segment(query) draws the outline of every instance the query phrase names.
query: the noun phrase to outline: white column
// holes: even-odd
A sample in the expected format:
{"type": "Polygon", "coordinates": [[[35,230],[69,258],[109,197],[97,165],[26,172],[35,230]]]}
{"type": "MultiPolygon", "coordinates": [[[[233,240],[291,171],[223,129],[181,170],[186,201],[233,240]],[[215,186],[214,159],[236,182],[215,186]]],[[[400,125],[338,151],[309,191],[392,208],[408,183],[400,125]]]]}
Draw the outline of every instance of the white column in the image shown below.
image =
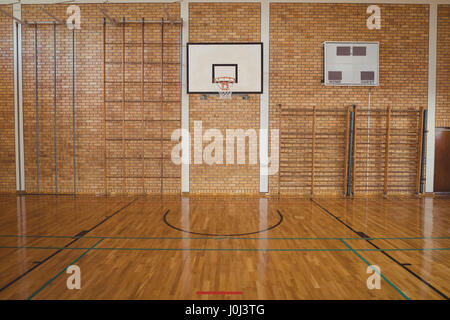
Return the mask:
{"type": "MultiPolygon", "coordinates": [[[[24,154],[23,129],[23,114],[22,91],[22,57],[21,53],[22,49],[21,40],[21,24],[18,22],[12,19],[13,27],[14,58],[14,99],[15,121],[15,149],[16,171],[16,191],[24,191],[25,189],[24,154]]],[[[21,3],[17,3],[13,5],[13,16],[21,20],[21,3]]]]}
{"type": "Polygon", "coordinates": [[[428,74],[428,109],[427,128],[428,132],[427,136],[426,157],[426,183],[425,192],[433,192],[434,180],[434,167],[435,145],[435,120],[436,98],[436,63],[437,41],[437,4],[430,4],[429,29],[429,51],[428,74]]]}
{"type": "MultiPolygon", "coordinates": [[[[189,39],[189,1],[181,1],[180,6],[181,18],[183,19],[182,36],[182,63],[181,61],[182,69],[182,77],[181,110],[181,125],[183,130],[187,130],[189,133],[189,96],[187,93],[187,82],[186,63],[187,43],[189,39]]],[[[181,192],[189,192],[189,183],[190,177],[189,173],[190,165],[190,143],[189,148],[185,148],[182,152],[187,152],[187,159],[189,159],[189,163],[182,163],[181,188],[181,192]]]]}
{"type": "Polygon", "coordinates": [[[263,43],[263,94],[260,95],[260,141],[259,145],[260,163],[260,192],[264,193],[268,192],[268,177],[267,172],[268,160],[269,138],[270,134],[269,131],[269,53],[270,31],[270,5],[269,0],[261,0],[261,14],[260,12],[261,19],[260,26],[261,34],[260,38],[263,43]],[[268,134],[261,134],[264,130],[268,134]]]}

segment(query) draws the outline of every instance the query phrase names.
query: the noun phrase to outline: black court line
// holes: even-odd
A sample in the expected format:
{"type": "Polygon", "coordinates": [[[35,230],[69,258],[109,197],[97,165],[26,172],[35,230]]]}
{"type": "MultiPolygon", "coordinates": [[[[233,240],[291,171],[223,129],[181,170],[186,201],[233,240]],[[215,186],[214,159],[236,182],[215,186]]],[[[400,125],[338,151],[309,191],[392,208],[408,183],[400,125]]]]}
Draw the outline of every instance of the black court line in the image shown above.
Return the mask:
{"type": "Polygon", "coordinates": [[[172,225],[167,221],[167,216],[170,211],[171,210],[166,210],[166,211],[163,216],[163,220],[165,224],[171,228],[181,232],[198,235],[207,236],[215,236],[226,237],[241,236],[255,234],[260,233],[271,230],[279,226],[283,221],[283,217],[282,213],[278,210],[276,210],[279,216],[279,221],[275,224],[265,229],[246,233],[236,234],[216,234],[202,233],[185,230],[182,229],[172,225]]]}
{"type": "Polygon", "coordinates": [[[369,239],[370,237],[363,233],[355,230],[349,225],[338,217],[336,216],[327,209],[311,198],[310,200],[318,207],[341,223],[350,230],[359,236],[371,245],[377,249],[387,257],[412,275],[433,290],[442,297],[447,300],[449,300],[449,297],[418,275],[413,271],[407,268],[407,264],[402,263],[397,260],[385,251],[381,249],[369,239]]]}
{"type": "Polygon", "coordinates": [[[0,292],[1,292],[9,287],[46,262],[80,239],[86,234],[90,232],[113,217],[114,216],[128,207],[138,199],[136,198],[124,206],[117,210],[112,214],[108,216],[88,230],[84,230],[73,237],[75,238],[64,246],[45,258],[44,260],[38,262],[32,267],[2,287],[0,288],[0,292]]]}

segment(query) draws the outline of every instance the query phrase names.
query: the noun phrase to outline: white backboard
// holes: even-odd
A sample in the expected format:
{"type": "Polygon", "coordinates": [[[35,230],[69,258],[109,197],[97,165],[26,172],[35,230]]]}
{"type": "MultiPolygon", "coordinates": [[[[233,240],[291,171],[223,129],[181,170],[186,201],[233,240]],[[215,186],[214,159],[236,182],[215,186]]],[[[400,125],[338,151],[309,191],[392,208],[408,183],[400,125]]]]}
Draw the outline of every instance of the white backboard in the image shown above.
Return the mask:
{"type": "Polygon", "coordinates": [[[262,43],[187,43],[187,93],[192,94],[213,94],[218,92],[214,80],[215,77],[232,77],[236,78],[236,82],[233,87],[233,93],[250,94],[262,94],[262,43]]]}
{"type": "Polygon", "coordinates": [[[379,82],[379,46],[378,42],[324,42],[324,85],[368,86],[377,86],[379,82]]]}

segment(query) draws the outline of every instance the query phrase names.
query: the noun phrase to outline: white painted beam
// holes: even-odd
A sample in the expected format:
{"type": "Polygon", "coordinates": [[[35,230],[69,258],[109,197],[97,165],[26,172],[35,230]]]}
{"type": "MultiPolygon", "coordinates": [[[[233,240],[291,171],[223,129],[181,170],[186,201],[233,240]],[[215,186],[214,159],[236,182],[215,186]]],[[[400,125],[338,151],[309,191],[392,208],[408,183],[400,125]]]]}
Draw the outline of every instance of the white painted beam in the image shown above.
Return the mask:
{"type": "MultiPolygon", "coordinates": [[[[15,121],[15,149],[16,171],[16,191],[25,191],[25,182],[24,159],[23,121],[22,85],[22,57],[21,53],[22,49],[21,40],[21,24],[11,18],[13,24],[14,70],[14,99],[15,121]]],[[[13,5],[13,16],[21,20],[21,3],[17,3],[13,5]]]]}
{"type": "Polygon", "coordinates": [[[261,3],[261,10],[260,15],[261,19],[260,26],[261,33],[260,38],[263,45],[263,94],[260,95],[260,134],[259,138],[260,140],[259,144],[260,164],[260,192],[264,193],[268,192],[268,164],[269,134],[269,55],[270,33],[270,7],[269,0],[263,0],[261,3]],[[267,134],[262,134],[264,132],[267,134]]]}
{"type": "MultiPolygon", "coordinates": [[[[187,43],[189,40],[189,4],[186,0],[180,3],[180,11],[181,17],[183,21],[182,32],[182,59],[181,63],[182,67],[181,106],[181,126],[183,130],[189,131],[189,96],[187,93],[187,80],[186,65],[187,43]]],[[[189,192],[190,188],[190,143],[188,144],[184,144],[183,152],[188,152],[185,159],[189,159],[189,163],[185,163],[184,160],[182,164],[181,175],[181,192],[189,192]]]]}
{"type": "Polygon", "coordinates": [[[434,184],[434,169],[435,147],[435,120],[436,98],[436,82],[437,48],[437,4],[430,5],[429,28],[429,51],[428,74],[428,107],[427,128],[428,132],[427,135],[426,158],[426,182],[425,191],[428,193],[433,192],[434,184]]]}

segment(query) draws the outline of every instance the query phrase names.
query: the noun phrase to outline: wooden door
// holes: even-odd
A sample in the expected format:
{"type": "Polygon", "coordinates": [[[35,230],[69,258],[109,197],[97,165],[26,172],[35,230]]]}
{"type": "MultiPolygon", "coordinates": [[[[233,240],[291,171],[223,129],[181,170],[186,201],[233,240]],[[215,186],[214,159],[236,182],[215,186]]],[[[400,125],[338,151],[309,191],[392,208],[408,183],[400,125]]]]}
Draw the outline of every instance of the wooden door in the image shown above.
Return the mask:
{"type": "Polygon", "coordinates": [[[450,192],[450,128],[436,128],[435,147],[435,159],[434,182],[434,192],[450,192]]]}

